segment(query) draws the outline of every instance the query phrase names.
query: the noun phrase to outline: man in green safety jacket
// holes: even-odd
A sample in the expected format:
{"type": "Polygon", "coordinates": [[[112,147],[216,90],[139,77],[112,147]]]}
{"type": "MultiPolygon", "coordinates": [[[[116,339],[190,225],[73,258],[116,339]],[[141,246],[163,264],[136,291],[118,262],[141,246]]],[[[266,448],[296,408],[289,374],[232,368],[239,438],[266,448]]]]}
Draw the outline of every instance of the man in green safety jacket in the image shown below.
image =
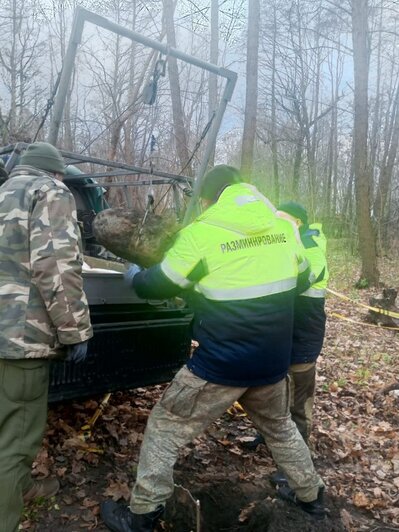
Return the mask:
{"type": "Polygon", "coordinates": [[[289,414],[289,386],[287,376],[291,353],[295,296],[298,284],[308,285],[309,269],[303,255],[303,249],[292,223],[276,216],[276,210],[256,188],[243,182],[237,169],[220,164],[205,175],[200,195],[210,206],[189,225],[180,231],[176,240],[161,263],[139,273],[134,266],[125,277],[141,298],[170,297],[185,291],[194,311],[193,336],[199,345],[188,362],[177,374],[150,415],[141,450],[136,482],[131,495],[130,508],[108,500],[102,504],[101,513],[106,524],[112,531],[152,531],[168,499],[173,493],[173,468],[180,448],[191,441],[238,399],[265,438],[276,461],[285,473],[296,496],[295,501],[302,509],[320,519],[326,512],[322,504],[323,482],[315,471],[309,451],[289,414]]]}
{"type": "Polygon", "coordinates": [[[305,250],[305,255],[311,267],[313,282],[311,286],[297,297],[295,303],[293,342],[291,359],[290,374],[292,378],[292,399],[291,412],[293,419],[306,443],[308,443],[312,422],[312,414],[315,390],[316,364],[317,359],[322,349],[325,332],[326,316],[324,308],[326,291],[329,275],[326,257],[326,239],[320,223],[308,224],[308,216],[304,207],[296,202],[287,202],[278,207],[279,211],[288,215],[298,227],[305,250]]]}
{"type": "MultiPolygon", "coordinates": [[[[329,276],[326,258],[326,239],[320,223],[308,224],[308,217],[306,209],[301,205],[295,202],[288,202],[278,206],[278,214],[293,222],[298,228],[305,251],[305,255],[311,267],[313,281],[310,287],[296,297],[295,304],[293,339],[290,370],[291,384],[291,414],[304,440],[308,445],[312,422],[312,415],[315,391],[316,369],[316,361],[322,349],[325,332],[326,315],[324,310],[326,290],[329,276]]],[[[286,477],[278,470],[271,478],[273,483],[282,484],[287,482],[286,477]]],[[[250,444],[251,448],[264,441],[260,434],[250,444]]]]}

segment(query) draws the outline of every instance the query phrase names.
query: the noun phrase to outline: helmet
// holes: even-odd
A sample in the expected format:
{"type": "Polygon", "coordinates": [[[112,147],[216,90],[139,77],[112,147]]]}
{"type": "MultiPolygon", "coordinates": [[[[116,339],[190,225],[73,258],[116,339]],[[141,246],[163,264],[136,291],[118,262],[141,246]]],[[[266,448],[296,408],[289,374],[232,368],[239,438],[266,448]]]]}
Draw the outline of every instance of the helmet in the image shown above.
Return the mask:
{"type": "Polygon", "coordinates": [[[229,185],[242,182],[242,178],[240,172],[234,167],[226,165],[217,165],[205,175],[201,187],[200,196],[204,199],[216,201],[219,195],[226,186],[229,185]]]}

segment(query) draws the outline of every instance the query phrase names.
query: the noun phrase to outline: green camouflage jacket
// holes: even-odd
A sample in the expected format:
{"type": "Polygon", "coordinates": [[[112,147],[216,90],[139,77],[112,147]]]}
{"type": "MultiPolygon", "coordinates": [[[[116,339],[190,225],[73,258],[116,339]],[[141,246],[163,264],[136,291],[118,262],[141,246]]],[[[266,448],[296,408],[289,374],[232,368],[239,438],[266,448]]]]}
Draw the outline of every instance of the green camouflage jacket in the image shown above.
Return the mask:
{"type": "Polygon", "coordinates": [[[65,345],[78,343],[90,339],[92,331],[87,300],[83,290],[81,245],[74,198],[65,185],[46,173],[28,166],[17,166],[5,184],[0,187],[0,358],[10,359],[55,357],[65,355],[65,345]]]}

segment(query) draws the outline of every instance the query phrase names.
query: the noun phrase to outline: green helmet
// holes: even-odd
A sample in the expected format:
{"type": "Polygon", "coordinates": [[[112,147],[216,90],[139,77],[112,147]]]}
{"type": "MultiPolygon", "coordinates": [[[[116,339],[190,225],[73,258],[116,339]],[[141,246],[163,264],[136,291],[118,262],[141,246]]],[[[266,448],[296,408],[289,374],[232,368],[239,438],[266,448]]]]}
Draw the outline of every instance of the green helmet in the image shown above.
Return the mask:
{"type": "Polygon", "coordinates": [[[216,201],[221,192],[226,186],[242,182],[243,180],[239,171],[234,167],[226,165],[217,165],[205,175],[202,182],[200,194],[201,197],[212,201],[216,201]]]}
{"type": "Polygon", "coordinates": [[[65,163],[58,149],[48,143],[42,142],[36,142],[28,146],[28,147],[21,157],[20,162],[21,165],[26,165],[49,172],[65,174],[65,163]]]}
{"type": "Polygon", "coordinates": [[[294,201],[290,201],[285,203],[280,204],[277,208],[280,212],[281,211],[285,212],[295,218],[299,219],[304,225],[308,225],[308,215],[306,209],[302,205],[294,201]]]}

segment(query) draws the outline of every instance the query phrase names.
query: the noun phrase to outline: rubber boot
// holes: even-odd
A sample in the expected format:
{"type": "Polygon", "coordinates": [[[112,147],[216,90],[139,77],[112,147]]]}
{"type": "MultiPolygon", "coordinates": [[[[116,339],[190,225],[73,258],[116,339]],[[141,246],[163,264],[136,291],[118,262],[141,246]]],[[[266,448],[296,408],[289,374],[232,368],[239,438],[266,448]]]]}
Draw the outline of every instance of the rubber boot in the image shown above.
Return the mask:
{"type": "Polygon", "coordinates": [[[282,471],[278,469],[278,470],[273,473],[269,478],[270,482],[274,487],[288,485],[288,481],[285,475],[282,471]]]}
{"type": "Polygon", "coordinates": [[[110,501],[106,501],[101,504],[101,517],[108,528],[113,532],[153,532],[160,516],[164,510],[164,506],[159,506],[155,511],[144,514],[134,514],[127,505],[119,504],[111,500],[110,501]]]}
{"type": "Polygon", "coordinates": [[[288,486],[278,486],[277,493],[278,497],[286,501],[292,502],[304,511],[316,519],[321,520],[326,516],[326,510],[323,503],[324,497],[324,487],[320,487],[319,489],[317,498],[315,500],[308,502],[302,501],[298,499],[294,491],[288,486]]]}
{"type": "Polygon", "coordinates": [[[256,451],[257,447],[261,444],[265,444],[265,440],[263,436],[259,433],[257,433],[257,434],[253,440],[246,442],[241,443],[241,446],[248,450],[252,451],[256,451]]]}
{"type": "Polygon", "coordinates": [[[35,480],[29,490],[23,494],[23,499],[24,505],[39,497],[48,498],[55,495],[59,490],[60,486],[59,481],[55,478],[49,478],[51,479],[35,480]]]}

